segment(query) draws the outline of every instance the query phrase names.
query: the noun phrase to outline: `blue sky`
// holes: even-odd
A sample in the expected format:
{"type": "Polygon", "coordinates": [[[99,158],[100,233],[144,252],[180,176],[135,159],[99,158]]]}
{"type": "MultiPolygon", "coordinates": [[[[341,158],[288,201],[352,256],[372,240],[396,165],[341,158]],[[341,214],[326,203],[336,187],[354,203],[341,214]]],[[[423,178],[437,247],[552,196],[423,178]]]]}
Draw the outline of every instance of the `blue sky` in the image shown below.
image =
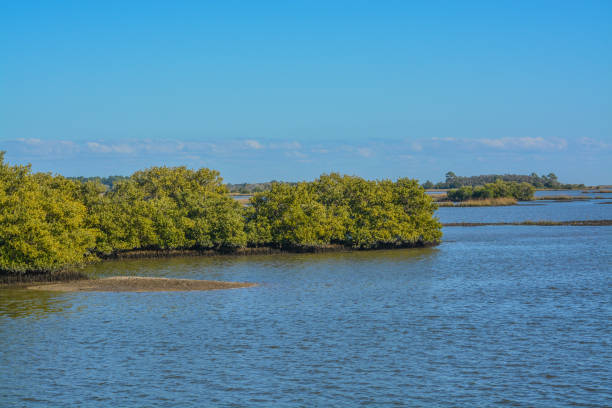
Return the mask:
{"type": "Polygon", "coordinates": [[[0,145],[10,163],[31,163],[35,171],[50,171],[72,176],[124,174],[155,165],[181,165],[216,168],[229,182],[312,179],[324,172],[336,171],[371,178],[411,177],[439,181],[449,169],[459,174],[555,172],[563,182],[612,183],[612,1],[335,1],[255,2],[239,1],[55,2],[23,0],[0,4],[0,145]]]}

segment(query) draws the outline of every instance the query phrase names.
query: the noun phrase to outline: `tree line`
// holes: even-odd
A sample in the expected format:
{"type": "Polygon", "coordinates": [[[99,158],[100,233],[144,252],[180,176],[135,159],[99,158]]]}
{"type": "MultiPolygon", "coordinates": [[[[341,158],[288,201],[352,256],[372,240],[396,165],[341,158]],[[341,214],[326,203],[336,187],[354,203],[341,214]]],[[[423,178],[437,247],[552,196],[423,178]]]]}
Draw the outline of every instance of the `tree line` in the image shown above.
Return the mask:
{"type": "Polygon", "coordinates": [[[218,172],[205,168],[194,170],[183,167],[153,167],[114,181],[110,188],[96,179],[81,181],[44,173],[32,173],[30,166],[10,165],[4,162],[4,153],[0,152],[0,271],[5,273],[50,272],[79,265],[124,251],[140,250],[207,249],[229,251],[247,247],[271,247],[290,250],[340,245],[355,248],[407,247],[434,244],[441,240],[441,225],[433,215],[436,205],[416,180],[403,178],[394,182],[387,180],[368,181],[358,177],[335,174],[324,175],[312,182],[289,183],[272,183],[268,190],[254,194],[245,208],[231,197],[218,172]]]}
{"type": "Polygon", "coordinates": [[[527,183],[537,188],[565,189],[584,188],[585,184],[568,184],[559,182],[557,177],[554,173],[538,176],[535,172],[528,175],[521,175],[511,174],[497,175],[493,174],[489,175],[482,175],[466,177],[462,176],[457,176],[454,172],[450,171],[446,173],[444,182],[439,182],[435,184],[429,180],[422,184],[425,189],[444,189],[459,188],[465,186],[469,186],[474,187],[496,182],[498,179],[506,182],[527,183]]]}
{"type": "MultiPolygon", "coordinates": [[[[294,185],[296,182],[284,182],[273,180],[269,182],[253,183],[239,183],[235,184],[229,183],[225,184],[230,193],[245,194],[252,194],[252,193],[265,191],[270,189],[271,185],[277,183],[286,183],[294,185]]],[[[112,175],[114,176],[102,177],[97,176],[93,177],[85,177],[81,176],[77,177],[69,177],[69,179],[82,182],[83,183],[90,181],[98,182],[110,189],[118,182],[129,178],[129,176],[112,175]]]]}
{"type": "Polygon", "coordinates": [[[469,185],[463,186],[459,188],[448,191],[447,196],[448,200],[456,202],[471,200],[480,200],[500,198],[513,198],[520,201],[526,201],[533,200],[535,189],[534,185],[524,182],[506,182],[498,178],[494,183],[487,183],[481,186],[473,187],[469,185]]]}

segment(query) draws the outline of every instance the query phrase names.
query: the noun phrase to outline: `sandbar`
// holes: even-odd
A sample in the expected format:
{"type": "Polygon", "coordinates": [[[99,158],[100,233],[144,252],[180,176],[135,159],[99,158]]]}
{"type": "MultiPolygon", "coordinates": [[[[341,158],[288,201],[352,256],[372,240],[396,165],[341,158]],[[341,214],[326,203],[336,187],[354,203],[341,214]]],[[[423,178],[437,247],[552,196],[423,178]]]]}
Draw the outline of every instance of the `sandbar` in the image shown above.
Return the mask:
{"type": "Polygon", "coordinates": [[[254,287],[255,283],[181,279],[160,278],[148,277],[134,277],[136,276],[124,277],[113,277],[97,279],[86,279],[63,282],[39,284],[32,286],[28,286],[27,289],[34,290],[72,292],[88,291],[89,292],[149,292],[172,291],[198,291],[254,287]]]}

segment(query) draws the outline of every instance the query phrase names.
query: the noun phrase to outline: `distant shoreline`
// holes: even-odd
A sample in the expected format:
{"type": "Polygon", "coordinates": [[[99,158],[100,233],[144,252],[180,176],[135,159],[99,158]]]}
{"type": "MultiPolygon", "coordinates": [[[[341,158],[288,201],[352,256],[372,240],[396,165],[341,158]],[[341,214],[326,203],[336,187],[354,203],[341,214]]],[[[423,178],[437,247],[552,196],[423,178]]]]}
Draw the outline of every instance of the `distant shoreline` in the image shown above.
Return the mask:
{"type": "Polygon", "coordinates": [[[152,249],[128,250],[100,256],[102,260],[125,259],[154,258],[162,258],[192,256],[217,256],[228,255],[241,256],[258,255],[300,253],[352,252],[353,251],[370,251],[394,249],[405,249],[431,247],[439,245],[441,242],[419,242],[413,244],[387,245],[381,245],[371,248],[359,248],[338,244],[332,244],[317,246],[307,246],[295,247],[291,246],[283,247],[268,246],[220,249],[170,249],[166,250],[152,249]]]}
{"type": "Polygon", "coordinates": [[[612,226],[612,220],[585,220],[563,221],[546,221],[542,220],[540,221],[507,222],[489,222],[491,223],[484,222],[480,223],[476,222],[454,223],[443,223],[442,227],[467,227],[490,226],[612,226]]]}

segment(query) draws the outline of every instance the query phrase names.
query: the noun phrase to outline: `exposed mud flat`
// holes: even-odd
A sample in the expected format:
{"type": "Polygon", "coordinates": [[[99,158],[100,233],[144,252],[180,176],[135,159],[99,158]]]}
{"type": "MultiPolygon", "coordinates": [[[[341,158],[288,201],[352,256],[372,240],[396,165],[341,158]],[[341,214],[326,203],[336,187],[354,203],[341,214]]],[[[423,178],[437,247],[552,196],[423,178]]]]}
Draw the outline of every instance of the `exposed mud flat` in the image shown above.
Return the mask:
{"type": "Polygon", "coordinates": [[[177,291],[197,291],[227,289],[243,288],[256,286],[256,283],[197,280],[141,277],[111,277],[100,279],[88,279],[28,286],[27,289],[34,290],[70,292],[88,291],[93,292],[154,292],[177,291]]]}

